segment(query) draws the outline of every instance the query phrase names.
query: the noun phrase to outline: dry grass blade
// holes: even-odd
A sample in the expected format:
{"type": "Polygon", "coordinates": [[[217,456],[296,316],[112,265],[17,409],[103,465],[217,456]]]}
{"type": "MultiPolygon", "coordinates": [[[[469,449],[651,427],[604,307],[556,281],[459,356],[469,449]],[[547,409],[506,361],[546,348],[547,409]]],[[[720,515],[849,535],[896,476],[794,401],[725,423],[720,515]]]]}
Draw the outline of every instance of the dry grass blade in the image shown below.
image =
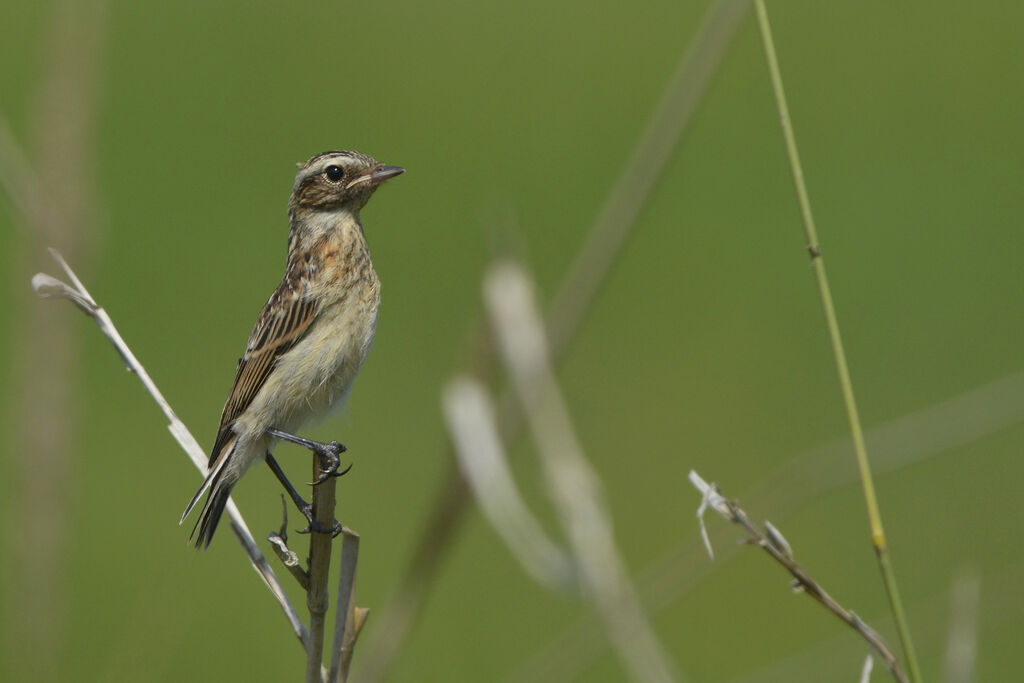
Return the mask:
{"type": "MultiPolygon", "coordinates": [[[[169,421],[168,429],[201,473],[206,472],[207,456],[191,433],[178,417],[122,337],[103,308],[99,306],[59,253],[51,249],[54,257],[74,284],[73,287],[53,277],[40,273],[33,277],[33,286],[40,296],[65,298],[90,316],[117,351],[130,371],[137,375],[149,394],[161,409],[169,421]]],[[[226,508],[232,530],[245,551],[253,567],[261,577],[283,611],[300,643],[307,648],[308,634],[291,604],[282,586],[259,549],[245,522],[233,501],[229,500],[226,508]]]]}
{"type": "Polygon", "coordinates": [[[469,376],[460,376],[450,382],[443,394],[443,407],[448,429],[460,467],[484,515],[514,556],[533,579],[552,589],[565,591],[574,590],[577,584],[571,560],[548,536],[540,523],[527,507],[513,479],[498,432],[494,407],[483,385],[469,376]]]}
{"type": "Polygon", "coordinates": [[[485,299],[503,360],[538,450],[546,483],[568,539],[582,587],[601,615],[610,641],[632,680],[643,681],[670,681],[674,679],[670,662],[644,612],[614,538],[612,519],[603,495],[599,478],[587,459],[573,428],[568,409],[555,380],[541,316],[536,304],[532,283],[524,271],[514,263],[506,262],[491,267],[484,280],[485,299]]]}
{"type": "Polygon", "coordinates": [[[331,683],[343,683],[347,680],[356,641],[361,631],[369,610],[355,606],[356,571],[358,559],[360,536],[349,528],[343,528],[342,533],[342,545],[339,576],[334,639],[331,666],[328,679],[331,683]]]}

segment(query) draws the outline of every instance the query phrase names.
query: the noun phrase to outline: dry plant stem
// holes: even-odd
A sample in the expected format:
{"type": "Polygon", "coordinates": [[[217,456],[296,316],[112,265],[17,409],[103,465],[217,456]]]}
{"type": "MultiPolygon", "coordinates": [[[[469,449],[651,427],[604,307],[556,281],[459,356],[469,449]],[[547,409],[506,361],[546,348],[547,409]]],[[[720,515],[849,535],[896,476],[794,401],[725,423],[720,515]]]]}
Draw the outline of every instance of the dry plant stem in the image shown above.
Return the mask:
{"type": "MultiPolygon", "coordinates": [[[[750,4],[748,0],[717,0],[710,7],[633,152],[554,299],[547,320],[553,362],[560,362],[634,227],[646,201],[663,174],[668,161],[691,120],[726,51],[732,43],[750,4]]],[[[394,597],[382,611],[378,628],[372,638],[361,673],[370,683],[382,678],[411,628],[469,501],[469,490],[449,447],[449,469],[438,492],[434,509],[394,597]]],[[[480,343],[477,364],[492,368],[490,344],[480,343]]],[[[505,429],[506,419],[499,419],[506,442],[511,443],[521,429],[505,429]]],[[[510,423],[522,424],[518,418],[510,423]]]]}
{"type": "Polygon", "coordinates": [[[808,246],[826,320],[850,428],[869,520],[871,538],[878,560],[912,681],[917,682],[922,680],[892,565],[889,556],[880,511],[878,505],[850,375],[812,213],[786,99],[775,48],[764,0],[755,0],[756,12],[795,186],[808,246]]]}
{"type": "MultiPolygon", "coordinates": [[[[74,380],[81,360],[80,340],[69,316],[53,307],[20,305],[23,286],[45,256],[45,246],[58,245],[81,261],[87,261],[100,232],[98,216],[102,211],[94,181],[98,92],[102,87],[108,13],[105,0],[58,0],[41,4],[38,70],[26,95],[26,155],[5,123],[0,138],[0,182],[12,202],[12,225],[21,229],[8,243],[8,268],[2,269],[11,295],[4,308],[13,344],[5,361],[11,400],[8,426],[0,438],[5,474],[11,480],[11,494],[0,506],[0,549],[5,561],[0,573],[0,633],[0,678],[47,680],[60,679],[61,658],[50,656],[25,657],[25,653],[62,653],[69,638],[69,567],[63,556],[68,544],[69,510],[73,508],[77,491],[74,480],[80,452],[75,443],[83,386],[74,380]]],[[[8,90],[4,98],[7,110],[17,102],[8,90]]]]}
{"type": "Polygon", "coordinates": [[[872,656],[869,652],[865,659],[862,669],[860,679],[860,683],[869,683],[873,667],[874,660],[872,656]]]}
{"type": "Polygon", "coordinates": [[[885,640],[854,613],[841,605],[828,594],[793,557],[792,552],[782,535],[766,520],[764,532],[750,522],[744,510],[735,503],[721,495],[714,484],[708,485],[695,472],[691,472],[690,479],[703,494],[708,505],[729,521],[741,525],[750,535],[749,542],[762,548],[794,577],[796,587],[817,601],[860,634],[883,659],[897,681],[906,683],[907,679],[895,655],[885,640]]]}
{"type": "MultiPolygon", "coordinates": [[[[93,319],[119,354],[127,369],[136,375],[169,421],[169,430],[201,473],[206,473],[207,456],[184,424],[177,416],[146,371],[120,335],[107,313],[95,301],[59,253],[51,249],[51,254],[63,269],[72,284],[70,285],[42,273],[36,274],[31,282],[38,296],[63,298],[68,300],[93,319]]],[[[291,604],[282,586],[259,549],[245,522],[233,501],[229,499],[226,507],[232,531],[241,544],[254,568],[261,577],[279,604],[300,643],[307,648],[308,634],[291,604]]]]}
{"type": "MultiPolygon", "coordinates": [[[[333,539],[331,534],[310,531],[309,571],[310,585],[307,594],[307,605],[310,615],[309,630],[310,634],[307,658],[306,679],[307,683],[322,683],[323,650],[326,615],[329,599],[328,582],[333,539]]],[[[329,477],[326,481],[314,487],[312,503],[312,516],[324,529],[331,529],[335,522],[334,513],[335,509],[337,477],[329,477]]],[[[322,476],[319,458],[313,458],[313,476],[315,481],[322,476]]]]}
{"type": "Polygon", "coordinates": [[[633,681],[671,681],[673,677],[668,659],[643,611],[612,533],[613,522],[602,494],[600,480],[585,455],[573,428],[567,405],[559,390],[552,368],[541,315],[535,305],[534,288],[526,273],[516,263],[504,262],[491,267],[484,280],[484,295],[502,357],[537,447],[546,483],[569,541],[579,579],[586,594],[595,604],[603,619],[611,643],[633,681]]]}
{"type": "Polygon", "coordinates": [[[334,641],[329,679],[330,683],[342,683],[347,680],[355,644],[368,610],[362,610],[361,618],[356,618],[355,593],[356,573],[360,539],[359,534],[345,527],[342,531],[342,543],[335,623],[334,641]]]}
{"type": "Polygon", "coordinates": [[[270,533],[267,538],[278,557],[304,590],[308,592],[310,584],[309,574],[302,566],[297,554],[287,546],[287,527],[288,523],[287,510],[287,504],[282,493],[283,521],[279,531],[270,533]]]}
{"type": "Polygon", "coordinates": [[[286,539],[276,533],[268,534],[268,539],[278,557],[299,584],[303,590],[308,591],[310,586],[309,574],[303,569],[295,553],[289,549],[286,543],[286,539]]]}
{"type": "Polygon", "coordinates": [[[578,582],[572,558],[549,537],[520,494],[508,465],[508,457],[500,438],[493,402],[484,384],[470,375],[460,375],[448,383],[442,394],[442,405],[448,431],[459,465],[483,515],[527,573],[536,581],[554,590],[576,591],[578,582]]]}
{"type": "Polygon", "coordinates": [[[946,683],[969,683],[976,679],[975,669],[978,641],[978,617],[981,588],[980,576],[973,571],[960,573],[954,580],[951,589],[950,619],[946,650],[945,675],[946,683]]]}
{"type": "Polygon", "coordinates": [[[800,588],[856,631],[879,653],[896,680],[905,683],[907,679],[897,658],[883,638],[873,629],[866,625],[855,613],[846,609],[830,596],[809,574],[804,568],[793,560],[781,549],[773,543],[751,523],[742,509],[730,501],[728,503],[735,517],[733,521],[744,527],[753,538],[753,542],[764,550],[789,571],[800,588]]]}

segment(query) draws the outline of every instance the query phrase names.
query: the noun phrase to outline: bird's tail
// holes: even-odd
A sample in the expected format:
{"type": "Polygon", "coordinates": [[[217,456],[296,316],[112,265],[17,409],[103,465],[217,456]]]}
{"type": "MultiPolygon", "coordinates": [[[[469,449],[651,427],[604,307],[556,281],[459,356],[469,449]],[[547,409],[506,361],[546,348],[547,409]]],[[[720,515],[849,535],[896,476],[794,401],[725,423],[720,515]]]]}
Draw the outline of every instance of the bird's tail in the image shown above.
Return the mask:
{"type": "Polygon", "coordinates": [[[194,539],[196,548],[205,550],[209,545],[225,507],[236,480],[228,480],[222,472],[212,483],[209,494],[190,537],[190,542],[194,539]]]}
{"type": "Polygon", "coordinates": [[[234,454],[237,441],[233,440],[223,450],[226,454],[214,468],[209,472],[202,485],[190,502],[183,515],[182,523],[204,492],[209,491],[207,498],[189,538],[189,542],[195,541],[196,549],[205,549],[209,546],[232,490],[239,477],[231,468],[225,467],[234,454]]]}

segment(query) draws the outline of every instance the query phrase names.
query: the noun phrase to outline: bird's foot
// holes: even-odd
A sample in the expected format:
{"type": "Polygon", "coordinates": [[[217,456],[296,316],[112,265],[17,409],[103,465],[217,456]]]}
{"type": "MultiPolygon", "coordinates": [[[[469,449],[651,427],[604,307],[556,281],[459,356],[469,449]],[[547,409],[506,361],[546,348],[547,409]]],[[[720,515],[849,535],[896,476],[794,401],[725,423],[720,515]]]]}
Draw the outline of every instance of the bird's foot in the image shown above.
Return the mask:
{"type": "Polygon", "coordinates": [[[324,534],[330,534],[333,538],[338,536],[343,530],[343,526],[336,518],[333,525],[329,527],[324,526],[313,518],[312,515],[304,512],[308,523],[306,528],[296,532],[300,534],[307,534],[314,532],[324,534]]]}
{"type": "Polygon", "coordinates": [[[351,469],[352,465],[339,472],[340,462],[340,454],[346,452],[347,448],[342,444],[336,441],[325,443],[315,441],[296,436],[276,429],[268,429],[267,434],[273,437],[294,443],[308,449],[318,456],[320,474],[310,485],[318,485],[333,477],[341,476],[345,474],[351,469]]]}
{"type": "Polygon", "coordinates": [[[343,526],[339,521],[335,519],[333,525],[329,527],[324,526],[314,518],[311,504],[300,498],[296,497],[293,501],[299,511],[307,521],[307,526],[303,529],[296,531],[300,534],[308,534],[312,532],[327,534],[331,534],[332,538],[337,536],[342,530],[343,526]]]}
{"type": "Polygon", "coordinates": [[[312,504],[304,500],[293,487],[272,455],[268,452],[265,457],[266,462],[284,487],[297,508],[307,521],[307,527],[297,533],[306,534],[314,531],[318,533],[330,534],[335,538],[342,530],[342,524],[335,519],[332,526],[326,527],[315,519],[313,515],[312,504]]]}

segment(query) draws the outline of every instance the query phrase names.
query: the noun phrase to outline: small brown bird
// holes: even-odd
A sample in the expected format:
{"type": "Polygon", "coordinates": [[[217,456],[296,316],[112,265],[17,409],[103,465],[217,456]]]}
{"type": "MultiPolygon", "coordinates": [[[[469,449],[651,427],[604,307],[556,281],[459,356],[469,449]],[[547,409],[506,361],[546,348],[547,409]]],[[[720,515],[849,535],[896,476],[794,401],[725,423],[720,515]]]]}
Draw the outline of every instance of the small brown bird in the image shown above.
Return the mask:
{"type": "Polygon", "coordinates": [[[313,483],[320,483],[337,470],[342,446],[336,442],[322,444],[293,436],[308,419],[324,415],[331,407],[343,403],[374,341],[380,298],[380,282],[374,270],[360,219],[360,211],[381,183],[404,172],[402,167],[386,166],[357,151],[324,152],[299,165],[289,204],[290,232],[285,276],[260,313],[236,372],[234,383],[225,405],[204,482],[182,515],[182,523],[204,492],[209,494],[192,533],[197,548],[208,547],[233,487],[254,462],[265,460],[309,521],[311,529],[324,532],[313,523],[308,505],[298,496],[270,453],[278,438],[298,443],[319,455],[325,475],[313,483]]]}

